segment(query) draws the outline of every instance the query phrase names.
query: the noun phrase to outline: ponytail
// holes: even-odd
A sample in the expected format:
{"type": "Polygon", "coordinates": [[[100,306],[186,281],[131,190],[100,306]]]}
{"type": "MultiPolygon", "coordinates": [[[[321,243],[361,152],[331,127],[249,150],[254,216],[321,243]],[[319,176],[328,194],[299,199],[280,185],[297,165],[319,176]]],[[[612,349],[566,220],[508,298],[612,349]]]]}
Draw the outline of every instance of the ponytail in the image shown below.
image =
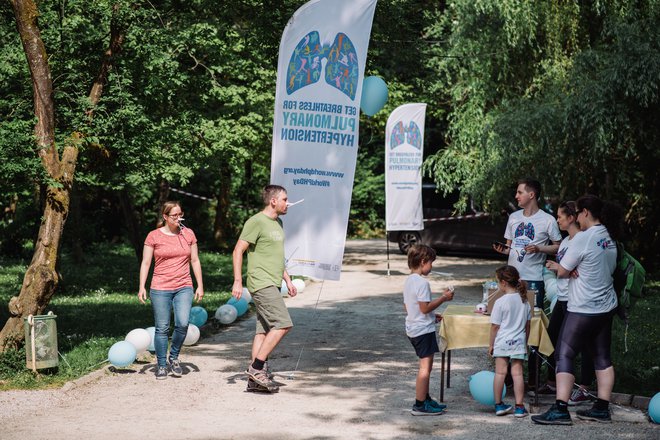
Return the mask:
{"type": "Polygon", "coordinates": [[[501,267],[496,270],[496,275],[497,279],[504,282],[508,285],[516,289],[520,295],[523,303],[527,303],[527,286],[525,282],[521,280],[518,270],[514,266],[506,265],[501,267]]]}

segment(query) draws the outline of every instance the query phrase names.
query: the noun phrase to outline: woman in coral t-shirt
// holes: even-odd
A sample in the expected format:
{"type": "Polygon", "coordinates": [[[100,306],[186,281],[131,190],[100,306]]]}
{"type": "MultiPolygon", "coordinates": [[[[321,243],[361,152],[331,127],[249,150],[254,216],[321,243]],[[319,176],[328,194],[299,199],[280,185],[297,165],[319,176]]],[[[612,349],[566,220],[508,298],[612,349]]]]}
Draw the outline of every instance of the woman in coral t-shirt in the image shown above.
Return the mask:
{"type": "Polygon", "coordinates": [[[201,265],[198,256],[197,240],[193,231],[182,224],[183,212],[178,202],[169,201],[164,203],[161,212],[162,218],[161,227],[150,232],[145,241],[141,266],[138,298],[144,305],[147,298],[145,286],[152,258],[156,260],[149,292],[154,312],[155,326],[154,346],[157,358],[156,379],[166,379],[168,374],[168,365],[173,376],[182,376],[182,370],[178,358],[179,352],[187,334],[189,317],[193,299],[199,302],[204,296],[201,265]],[[168,338],[170,325],[170,314],[173,307],[175,322],[169,356],[167,357],[168,338]],[[190,273],[190,266],[192,266],[198,289],[193,293],[193,285],[190,273]]]}

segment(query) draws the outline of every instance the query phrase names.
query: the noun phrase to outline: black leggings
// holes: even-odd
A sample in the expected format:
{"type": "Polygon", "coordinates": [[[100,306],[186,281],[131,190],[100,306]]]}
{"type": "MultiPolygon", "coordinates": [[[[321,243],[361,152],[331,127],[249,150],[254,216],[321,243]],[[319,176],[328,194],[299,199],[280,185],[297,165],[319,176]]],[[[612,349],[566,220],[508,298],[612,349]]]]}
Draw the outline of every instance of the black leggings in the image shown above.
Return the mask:
{"type": "MultiPolygon", "coordinates": [[[[554,308],[553,308],[547,330],[550,339],[555,349],[553,356],[548,357],[548,363],[552,366],[548,370],[547,379],[551,382],[555,382],[556,377],[555,372],[555,357],[559,350],[559,336],[567,311],[567,301],[556,301],[554,308]]],[[[595,379],[593,363],[590,355],[587,350],[583,348],[581,352],[581,379],[580,384],[589,386],[595,379]]]]}
{"type": "Polygon", "coordinates": [[[559,335],[559,346],[555,353],[556,372],[574,374],[574,360],[577,354],[585,349],[589,352],[593,360],[594,370],[599,371],[604,370],[612,366],[610,351],[612,322],[613,312],[595,315],[589,315],[571,312],[567,311],[559,335]]]}

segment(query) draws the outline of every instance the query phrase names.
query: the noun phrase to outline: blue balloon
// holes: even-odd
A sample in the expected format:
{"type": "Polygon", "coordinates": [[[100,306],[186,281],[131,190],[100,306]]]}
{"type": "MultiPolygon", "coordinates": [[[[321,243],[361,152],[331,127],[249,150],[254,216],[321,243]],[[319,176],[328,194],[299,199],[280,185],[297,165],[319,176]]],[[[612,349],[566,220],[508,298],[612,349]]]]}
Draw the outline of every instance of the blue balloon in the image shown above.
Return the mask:
{"type": "Polygon", "coordinates": [[[234,297],[233,296],[225,303],[227,304],[234,305],[238,300],[234,297]]]}
{"type": "Polygon", "coordinates": [[[648,412],[649,416],[653,422],[657,424],[660,423],[660,392],[657,392],[651,400],[648,407],[648,412]]]}
{"type": "Polygon", "coordinates": [[[388,99],[388,91],[386,83],[379,77],[375,76],[371,76],[364,79],[362,87],[360,106],[363,112],[369,116],[372,116],[383,108],[388,99]]]}
{"type": "MultiPolygon", "coordinates": [[[[469,378],[469,390],[474,399],[480,403],[486,405],[495,405],[493,385],[495,376],[495,373],[491,371],[482,371],[477,373],[469,378]]],[[[501,400],[503,399],[506,393],[506,387],[504,385],[501,400]]]]}
{"type": "Polygon", "coordinates": [[[248,302],[243,298],[241,298],[233,303],[232,305],[237,309],[237,316],[241,316],[246,313],[249,307],[248,302]]]}
{"type": "Polygon", "coordinates": [[[116,367],[125,367],[131,364],[135,361],[137,353],[135,347],[130,342],[126,341],[121,341],[114,344],[110,349],[108,353],[108,359],[110,363],[116,367]]]}
{"type": "Polygon", "coordinates": [[[208,318],[208,314],[206,310],[202,307],[198,306],[195,306],[191,308],[189,319],[189,323],[193,324],[200,328],[205,324],[208,318]]]}
{"type": "Polygon", "coordinates": [[[155,338],[155,327],[152,327],[154,326],[146,328],[146,329],[151,337],[151,342],[147,349],[149,351],[153,353],[154,351],[155,353],[155,344],[154,346],[155,338]]]}

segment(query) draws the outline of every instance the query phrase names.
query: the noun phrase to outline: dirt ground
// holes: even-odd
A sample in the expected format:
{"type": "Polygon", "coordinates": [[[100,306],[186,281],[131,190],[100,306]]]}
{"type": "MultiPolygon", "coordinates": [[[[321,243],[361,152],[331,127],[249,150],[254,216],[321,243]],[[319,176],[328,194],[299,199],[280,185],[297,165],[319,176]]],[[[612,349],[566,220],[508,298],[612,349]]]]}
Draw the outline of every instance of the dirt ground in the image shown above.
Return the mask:
{"type": "MultiPolygon", "coordinates": [[[[660,438],[660,427],[648,422],[640,411],[614,407],[612,424],[579,421],[575,416],[572,427],[543,427],[532,424],[529,418],[496,417],[491,409],[472,400],[467,385],[470,375],[493,367],[484,349],[455,350],[452,355],[452,387],[445,391],[446,415],[431,417],[412,417],[409,412],[413,402],[417,360],[404,332],[401,290],[408,271],[404,257],[391,247],[391,274],[388,278],[384,240],[348,241],[341,281],[309,282],[299,297],[286,299],[295,326],[270,359],[282,388],[278,394],[260,395],[245,392],[246,380],[242,372],[247,366],[255,322],[254,315],[216,330],[206,325],[199,343],[182,351],[183,378],[155,381],[153,360],[117,372],[107,368],[61,390],[0,392],[0,439],[121,439],[125,438],[186,439],[334,439],[451,438],[494,439],[551,438],[596,439],[615,438],[638,439],[660,438]]],[[[455,304],[474,305],[481,299],[481,282],[493,276],[494,270],[503,261],[440,255],[433,268],[442,274],[429,276],[435,293],[450,280],[456,287],[455,304]]],[[[431,395],[439,395],[439,357],[432,378],[431,395]]]]}

